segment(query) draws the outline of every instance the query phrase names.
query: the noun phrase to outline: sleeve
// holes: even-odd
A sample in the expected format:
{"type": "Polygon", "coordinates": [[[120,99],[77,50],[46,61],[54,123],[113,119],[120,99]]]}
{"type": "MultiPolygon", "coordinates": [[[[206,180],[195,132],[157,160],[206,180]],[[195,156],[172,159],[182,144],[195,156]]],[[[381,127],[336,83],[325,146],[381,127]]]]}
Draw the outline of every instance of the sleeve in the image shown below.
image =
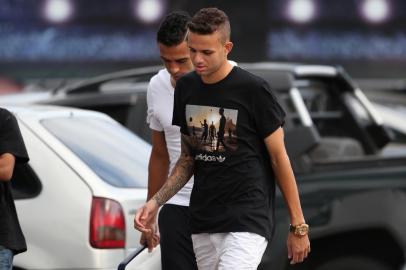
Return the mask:
{"type": "Polygon", "coordinates": [[[20,131],[17,120],[12,114],[7,111],[7,114],[3,111],[0,115],[1,115],[0,136],[0,154],[9,153],[15,156],[16,160],[16,163],[25,163],[29,161],[28,154],[20,131]]]}
{"type": "Polygon", "coordinates": [[[182,97],[182,93],[181,84],[179,80],[176,84],[174,96],[174,103],[173,112],[172,125],[180,126],[180,130],[182,134],[189,135],[188,128],[186,122],[186,110],[185,112],[186,105],[184,101],[183,103],[182,97]]]}
{"type": "Polygon", "coordinates": [[[254,97],[253,108],[254,120],[257,131],[261,138],[265,138],[271,134],[280,127],[284,125],[285,112],[284,111],[278,102],[277,99],[272,92],[268,84],[264,81],[262,85],[257,93],[254,97]]]}
{"type": "Polygon", "coordinates": [[[149,125],[150,129],[152,129],[158,131],[163,131],[163,127],[159,120],[156,116],[154,108],[155,103],[153,89],[153,84],[151,81],[148,86],[147,93],[147,108],[148,106],[147,113],[147,117],[146,121],[149,125]]]}

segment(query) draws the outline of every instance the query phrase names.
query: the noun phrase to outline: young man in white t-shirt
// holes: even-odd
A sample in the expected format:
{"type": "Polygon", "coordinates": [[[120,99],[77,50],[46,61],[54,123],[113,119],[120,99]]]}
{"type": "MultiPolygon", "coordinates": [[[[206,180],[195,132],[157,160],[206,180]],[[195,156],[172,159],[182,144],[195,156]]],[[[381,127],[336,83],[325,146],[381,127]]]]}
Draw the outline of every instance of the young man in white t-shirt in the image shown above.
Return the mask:
{"type": "MultiPolygon", "coordinates": [[[[147,121],[152,131],[152,150],[149,163],[148,196],[148,200],[161,188],[179,157],[181,149],[180,132],[179,127],[172,124],[174,89],[177,80],[183,75],[193,70],[193,66],[189,54],[189,49],[185,40],[187,29],[187,23],[191,17],[187,14],[182,12],[173,12],[167,16],[161,24],[157,34],[157,40],[161,58],[165,67],[150,79],[147,95],[148,111],[147,121]]],[[[184,187],[164,205],[160,211],[158,220],[160,233],[158,237],[156,218],[153,219],[151,226],[153,230],[150,234],[143,233],[140,242],[146,245],[151,251],[160,241],[162,269],[192,270],[197,269],[196,260],[194,255],[189,224],[189,204],[190,196],[193,185],[193,176],[184,187]]]]}

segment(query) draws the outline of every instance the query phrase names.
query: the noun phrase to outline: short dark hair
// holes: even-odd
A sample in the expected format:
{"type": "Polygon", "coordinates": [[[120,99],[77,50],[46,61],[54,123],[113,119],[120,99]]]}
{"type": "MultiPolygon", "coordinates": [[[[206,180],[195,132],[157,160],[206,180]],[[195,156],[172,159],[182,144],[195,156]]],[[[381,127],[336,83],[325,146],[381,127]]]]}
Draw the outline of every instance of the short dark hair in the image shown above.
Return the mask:
{"type": "Polygon", "coordinates": [[[188,28],[191,32],[203,35],[211,34],[218,30],[222,31],[222,41],[226,42],[226,40],[230,39],[231,30],[230,23],[229,19],[225,12],[215,7],[209,8],[204,8],[200,10],[196,13],[188,24],[188,28]]]}
{"type": "Polygon", "coordinates": [[[157,33],[157,42],[158,42],[166,46],[172,46],[177,45],[183,42],[185,38],[187,31],[187,24],[191,19],[190,15],[186,12],[180,11],[176,11],[167,15],[162,22],[157,33]]]}

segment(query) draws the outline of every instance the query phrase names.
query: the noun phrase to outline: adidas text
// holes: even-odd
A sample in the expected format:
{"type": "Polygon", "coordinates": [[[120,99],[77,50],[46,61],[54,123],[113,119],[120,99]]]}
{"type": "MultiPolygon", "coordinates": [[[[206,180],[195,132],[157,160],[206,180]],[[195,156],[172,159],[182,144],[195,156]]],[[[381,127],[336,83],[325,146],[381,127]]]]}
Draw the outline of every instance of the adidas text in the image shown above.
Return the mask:
{"type": "Polygon", "coordinates": [[[199,160],[207,162],[216,162],[214,161],[220,162],[224,162],[226,158],[222,156],[212,156],[204,154],[199,154],[195,156],[195,160],[199,160]]]}

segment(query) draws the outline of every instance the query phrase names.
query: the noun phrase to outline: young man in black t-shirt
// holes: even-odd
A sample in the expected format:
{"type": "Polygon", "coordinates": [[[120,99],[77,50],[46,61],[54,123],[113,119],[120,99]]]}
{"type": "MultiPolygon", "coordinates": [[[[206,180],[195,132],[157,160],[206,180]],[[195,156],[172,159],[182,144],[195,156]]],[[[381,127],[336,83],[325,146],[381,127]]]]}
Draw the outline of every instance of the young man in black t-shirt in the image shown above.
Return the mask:
{"type": "Polygon", "coordinates": [[[7,110],[0,108],[0,270],[12,269],[12,261],[15,254],[26,251],[26,245],[24,237],[19,224],[13,198],[11,191],[11,184],[14,168],[16,163],[24,163],[28,162],[28,156],[18,125],[16,118],[7,110]]]}
{"type": "MultiPolygon", "coordinates": [[[[138,211],[136,219],[137,228],[142,231],[149,231],[148,221],[156,212],[159,207],[182,187],[193,173],[195,178],[190,204],[192,239],[197,262],[199,269],[257,269],[268,242],[272,237],[274,222],[275,179],[286,200],[290,215],[292,232],[288,237],[288,254],[292,264],[302,262],[310,251],[310,242],[307,234],[308,228],[302,212],[296,183],[283,141],[284,112],[277,102],[267,83],[262,79],[240,68],[231,66],[227,61],[227,56],[233,45],[230,41],[230,24],[225,13],[215,8],[201,9],[189,22],[188,44],[195,71],[184,76],[177,82],[174,101],[173,124],[180,126],[182,137],[182,151],[181,156],[166,183],[143,208],[138,211]],[[218,140],[216,149],[208,148],[193,136],[193,128],[203,119],[209,119],[216,125],[218,132],[218,140]],[[224,145],[225,130],[230,130],[233,135],[224,145]]],[[[198,137],[202,130],[196,130],[198,137]]]]}

